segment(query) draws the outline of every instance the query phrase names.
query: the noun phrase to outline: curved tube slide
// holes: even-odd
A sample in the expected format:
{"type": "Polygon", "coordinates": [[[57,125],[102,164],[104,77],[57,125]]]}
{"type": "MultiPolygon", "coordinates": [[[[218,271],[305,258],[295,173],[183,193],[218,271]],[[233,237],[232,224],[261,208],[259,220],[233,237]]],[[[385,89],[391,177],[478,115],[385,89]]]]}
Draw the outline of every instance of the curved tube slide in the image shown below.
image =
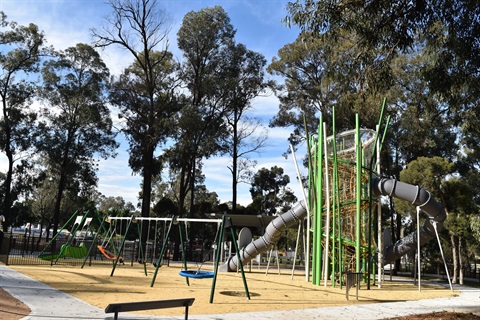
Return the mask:
{"type": "MultiPolygon", "coordinates": [[[[420,187],[401,182],[394,179],[386,178],[379,178],[375,177],[372,181],[372,191],[377,196],[384,195],[393,197],[410,202],[414,205],[420,207],[428,216],[428,218],[420,229],[420,245],[422,246],[426,243],[435,238],[435,230],[433,224],[436,224],[438,232],[443,229],[443,223],[446,218],[446,213],[442,205],[435,200],[428,191],[420,187]]],[[[307,213],[304,200],[296,203],[290,210],[274,219],[270,223],[266,228],[264,235],[240,249],[240,258],[243,265],[249,263],[255,256],[268,250],[277,242],[282,232],[287,229],[301,222],[305,217],[307,213]]],[[[383,254],[383,263],[388,264],[400,258],[400,257],[417,249],[417,232],[415,231],[393,244],[386,247],[383,254]]],[[[238,258],[236,254],[228,260],[225,264],[220,267],[220,271],[236,271],[238,268],[238,258]]]]}
{"type": "MultiPolygon", "coordinates": [[[[268,251],[279,239],[283,231],[303,221],[307,213],[304,201],[303,200],[296,203],[290,210],[274,219],[267,226],[264,235],[250,243],[243,248],[239,248],[239,253],[242,265],[249,263],[256,255],[268,251]]],[[[228,261],[220,267],[220,271],[236,271],[238,268],[238,256],[236,255],[228,259],[228,261]]]]}
{"type": "MultiPolygon", "coordinates": [[[[372,187],[373,193],[377,196],[383,195],[388,196],[392,196],[399,199],[411,202],[412,204],[421,208],[428,216],[428,218],[420,229],[420,245],[422,246],[431,240],[436,237],[435,230],[433,224],[436,224],[438,232],[443,229],[443,223],[446,218],[446,213],[442,205],[435,200],[428,191],[418,186],[415,186],[392,179],[388,178],[374,178],[372,182],[372,187]]],[[[417,231],[415,231],[391,245],[385,247],[383,255],[383,264],[391,263],[406,254],[417,250],[417,231]]]]}

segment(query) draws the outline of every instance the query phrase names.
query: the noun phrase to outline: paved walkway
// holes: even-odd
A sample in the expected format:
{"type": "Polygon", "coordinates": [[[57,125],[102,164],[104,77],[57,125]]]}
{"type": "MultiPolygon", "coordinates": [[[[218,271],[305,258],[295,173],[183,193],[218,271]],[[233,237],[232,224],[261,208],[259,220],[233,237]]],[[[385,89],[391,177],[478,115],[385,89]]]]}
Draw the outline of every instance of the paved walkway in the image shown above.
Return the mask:
{"type": "MultiPolygon", "coordinates": [[[[319,308],[285,311],[259,312],[248,312],[228,314],[197,315],[189,314],[189,320],[225,320],[264,319],[280,320],[303,319],[382,319],[424,313],[451,311],[473,313],[480,316],[480,289],[461,286],[454,286],[455,290],[461,291],[460,295],[456,297],[376,304],[353,305],[349,306],[319,308]]],[[[4,265],[0,264],[0,287],[29,306],[33,312],[23,320],[42,320],[51,319],[55,320],[82,319],[113,319],[113,314],[105,314],[104,310],[93,306],[85,302],[30,278],[11,269],[4,265]]],[[[119,319],[184,319],[184,317],[147,316],[119,313],[119,319]]],[[[192,312],[195,307],[195,303],[191,308],[192,312]]]]}

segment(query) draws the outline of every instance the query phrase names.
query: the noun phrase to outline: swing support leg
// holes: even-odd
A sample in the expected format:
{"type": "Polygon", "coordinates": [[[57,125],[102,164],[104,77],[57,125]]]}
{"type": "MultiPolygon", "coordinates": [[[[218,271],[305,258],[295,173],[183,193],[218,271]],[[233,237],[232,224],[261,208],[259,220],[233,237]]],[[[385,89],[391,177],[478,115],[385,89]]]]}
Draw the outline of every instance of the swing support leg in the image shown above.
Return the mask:
{"type": "Polygon", "coordinates": [[[153,287],[155,282],[159,267],[160,267],[163,255],[164,255],[167,245],[168,240],[171,230],[173,224],[176,218],[177,217],[173,216],[169,226],[166,234],[165,235],[161,251],[157,261],[155,271],[150,286],[153,287]]]}
{"type": "MultiPolygon", "coordinates": [[[[140,223],[137,224],[137,229],[140,240],[139,243],[140,248],[141,262],[142,262],[144,269],[144,273],[146,277],[148,275],[147,272],[145,254],[143,249],[142,240],[141,242],[142,236],[142,232],[143,228],[140,225],[140,223]]],[[[143,223],[142,221],[141,223],[143,223]]]]}
{"type": "Polygon", "coordinates": [[[116,253],[117,255],[115,260],[113,264],[113,267],[111,273],[111,278],[114,274],[114,272],[115,270],[122,253],[126,239],[126,235],[127,235],[131,224],[134,219],[133,215],[128,222],[126,229],[125,236],[123,237],[121,245],[118,252],[116,253]]]}
{"type": "MultiPolygon", "coordinates": [[[[91,244],[85,257],[84,258],[81,268],[83,269],[85,265],[86,261],[90,255],[92,249],[97,239],[98,235],[99,232],[96,232],[91,244]]],[[[101,231],[104,226],[105,219],[101,219],[99,218],[97,213],[95,213],[96,217],[100,222],[101,220],[100,226],[98,230],[101,231]]]]}
{"type": "MultiPolygon", "coordinates": [[[[226,227],[230,229],[232,239],[237,257],[237,259],[241,272],[246,295],[248,300],[250,300],[250,295],[245,275],[242,261],[241,260],[240,254],[234,229],[230,218],[224,216],[222,219],[222,223],[220,229],[220,235],[218,239],[219,244],[222,245],[223,236],[223,232],[226,227]]],[[[217,244],[217,253],[214,268],[214,274],[210,298],[210,303],[213,303],[214,293],[218,271],[218,266],[220,259],[220,254],[221,250],[217,244]]]]}
{"type": "MultiPolygon", "coordinates": [[[[179,222],[178,226],[180,238],[181,245],[182,251],[183,264],[184,270],[187,270],[186,255],[186,247],[184,242],[183,239],[181,224],[179,222]]],[[[189,278],[185,276],[186,280],[187,286],[189,286],[189,278]]],[[[186,232],[186,228],[185,226],[185,230],[186,232]]]]}
{"type": "Polygon", "coordinates": [[[240,254],[237,242],[233,228],[234,227],[230,227],[231,234],[233,241],[232,241],[234,245],[237,257],[237,259],[239,266],[241,270],[242,278],[245,290],[246,295],[248,300],[250,300],[250,296],[244,271],[243,264],[241,260],[240,254]]]}
{"type": "Polygon", "coordinates": [[[223,215],[221,224],[218,232],[219,232],[218,240],[216,246],[217,244],[216,255],[214,265],[214,276],[212,281],[212,285],[209,303],[213,303],[215,289],[217,276],[218,274],[218,267],[220,259],[221,251],[221,247],[223,244],[223,234],[225,222],[225,215],[224,217],[223,215]]]}

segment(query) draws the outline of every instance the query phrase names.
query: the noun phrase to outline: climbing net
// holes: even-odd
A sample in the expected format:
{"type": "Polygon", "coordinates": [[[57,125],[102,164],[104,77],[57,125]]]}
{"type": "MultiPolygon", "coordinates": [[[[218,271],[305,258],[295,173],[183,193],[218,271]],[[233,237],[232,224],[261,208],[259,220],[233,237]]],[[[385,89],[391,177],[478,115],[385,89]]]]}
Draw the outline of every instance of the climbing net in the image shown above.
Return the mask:
{"type": "MultiPolygon", "coordinates": [[[[335,224],[341,234],[341,240],[343,249],[344,261],[347,266],[354,266],[356,257],[355,251],[356,233],[356,215],[358,202],[360,203],[361,221],[361,232],[359,241],[362,249],[361,252],[362,260],[368,253],[367,249],[368,241],[368,217],[367,215],[369,207],[369,189],[368,185],[369,171],[364,169],[369,167],[372,155],[375,137],[375,131],[363,128],[360,132],[360,136],[362,155],[362,171],[360,175],[362,189],[360,202],[357,201],[357,150],[355,140],[355,130],[346,131],[336,136],[335,142],[332,137],[327,138],[327,145],[328,167],[323,169],[329,180],[330,203],[330,207],[335,207],[338,211],[336,219],[335,224]],[[335,145],[336,151],[335,159],[333,158],[335,145]]],[[[372,234],[371,245],[376,246],[375,238],[372,234]]],[[[324,215],[323,220],[327,218],[324,210],[324,215]]]]}

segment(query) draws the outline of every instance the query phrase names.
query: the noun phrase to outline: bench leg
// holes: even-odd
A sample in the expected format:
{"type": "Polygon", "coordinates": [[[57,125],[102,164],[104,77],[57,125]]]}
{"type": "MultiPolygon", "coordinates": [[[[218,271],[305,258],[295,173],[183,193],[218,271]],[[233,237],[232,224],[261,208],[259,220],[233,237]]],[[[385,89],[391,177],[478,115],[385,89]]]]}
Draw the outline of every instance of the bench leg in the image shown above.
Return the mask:
{"type": "Polygon", "coordinates": [[[118,320],[118,311],[115,311],[114,314],[114,320],[118,320]]]}
{"type": "Polygon", "coordinates": [[[185,307],[185,320],[188,320],[188,311],[189,307],[187,304],[185,307]]]}

